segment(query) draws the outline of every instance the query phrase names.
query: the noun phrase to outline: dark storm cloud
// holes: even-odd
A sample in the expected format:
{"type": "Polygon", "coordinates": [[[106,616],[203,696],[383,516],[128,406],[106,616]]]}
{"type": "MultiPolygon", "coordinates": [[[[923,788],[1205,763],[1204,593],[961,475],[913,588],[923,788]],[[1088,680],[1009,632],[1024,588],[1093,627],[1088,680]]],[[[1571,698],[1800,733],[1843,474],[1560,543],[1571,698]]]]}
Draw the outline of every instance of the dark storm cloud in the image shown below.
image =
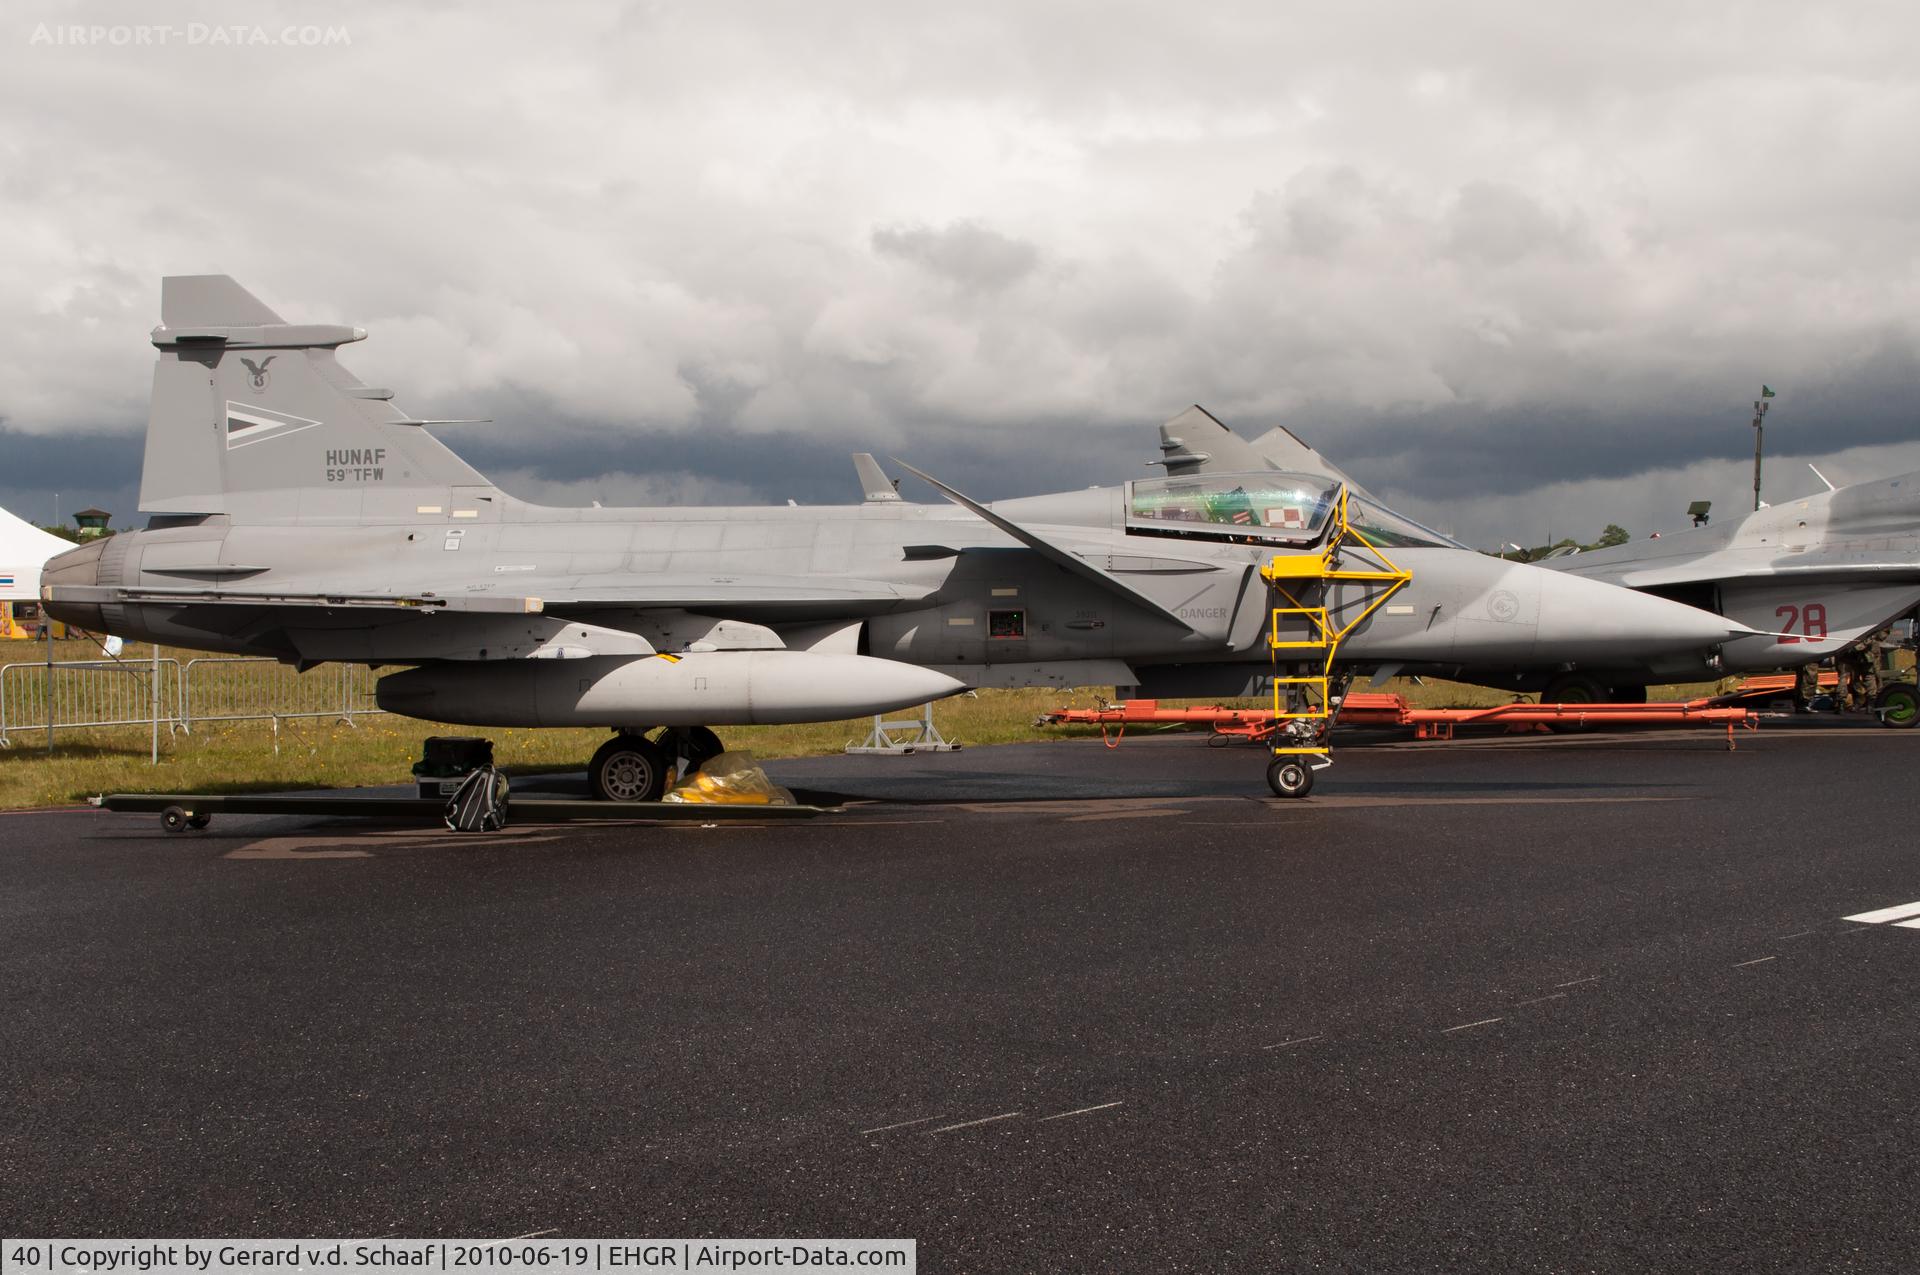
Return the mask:
{"type": "Polygon", "coordinates": [[[545,502],[561,495],[581,504],[596,498],[607,504],[642,502],[704,504],[751,503],[852,504],[861,500],[850,457],[856,451],[873,452],[911,501],[938,502],[938,493],[904,473],[896,459],[922,469],[970,495],[989,500],[1121,481],[1144,474],[1144,462],[1157,455],[1157,433],[1150,427],[1132,433],[1059,423],[1043,424],[1023,434],[1017,443],[999,434],[983,436],[954,421],[925,421],[907,425],[888,443],[842,428],[748,434],[722,424],[692,431],[644,429],[622,431],[615,441],[596,423],[548,421],[535,441],[511,434],[443,431],[441,436],[473,464],[515,494],[545,502]]]}
{"type": "MultiPolygon", "coordinates": [[[[1291,426],[1371,482],[1420,491],[1434,499],[1471,498],[1498,484],[1528,488],[1578,478],[1623,478],[1653,470],[1673,469],[1702,460],[1740,461],[1753,453],[1752,402],[1762,388],[1756,382],[1745,399],[1730,393],[1718,402],[1689,401],[1623,412],[1595,402],[1489,409],[1452,405],[1411,413],[1362,413],[1344,405],[1300,412],[1291,426]]],[[[1819,380],[1793,386],[1771,404],[1766,421],[1766,452],[1780,461],[1813,460],[1845,449],[1914,443],[1920,436],[1920,359],[1905,348],[1881,348],[1819,380]]]]}
{"type": "Polygon", "coordinates": [[[136,507],[143,448],[138,437],[122,431],[75,431],[61,435],[29,434],[16,431],[0,420],[0,506],[31,523],[47,525],[57,517],[62,524],[72,526],[72,512],[92,505],[113,513],[116,527],[139,523],[136,507]]]}

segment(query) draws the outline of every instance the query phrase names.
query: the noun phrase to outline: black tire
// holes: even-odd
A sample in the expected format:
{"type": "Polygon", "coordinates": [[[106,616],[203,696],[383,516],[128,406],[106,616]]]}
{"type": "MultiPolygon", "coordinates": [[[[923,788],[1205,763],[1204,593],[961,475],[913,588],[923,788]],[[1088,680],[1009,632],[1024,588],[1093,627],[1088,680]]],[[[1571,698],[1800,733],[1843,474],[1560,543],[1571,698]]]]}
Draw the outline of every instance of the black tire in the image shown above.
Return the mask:
{"type": "Polygon", "coordinates": [[[1306,761],[1298,757],[1284,756],[1273,758],[1267,770],[1267,780],[1272,791],[1278,796],[1288,798],[1303,798],[1309,795],[1313,786],[1313,771],[1306,761]]]}
{"type": "MultiPolygon", "coordinates": [[[[1539,699],[1541,704],[1583,705],[1605,703],[1608,697],[1607,689],[1594,678],[1578,674],[1564,674],[1552,680],[1541,693],[1539,699]]],[[[1552,724],[1550,729],[1558,733],[1579,733],[1590,728],[1587,723],[1580,721],[1565,721],[1552,724]]]]}
{"type": "Polygon", "coordinates": [[[726,751],[724,743],[715,732],[705,726],[697,726],[686,729],[683,746],[687,751],[689,770],[698,770],[708,762],[726,751]]]}
{"type": "Polygon", "coordinates": [[[1644,704],[1648,702],[1648,688],[1643,685],[1638,686],[1615,686],[1609,689],[1607,697],[1608,702],[1618,704],[1644,704]]]}
{"type": "Polygon", "coordinates": [[[210,813],[194,813],[187,816],[187,825],[194,830],[204,830],[210,825],[212,817],[210,813]]]}
{"type": "Polygon", "coordinates": [[[1594,704],[1606,702],[1608,698],[1607,690],[1595,678],[1578,674],[1565,674],[1553,679],[1541,693],[1539,699],[1542,704],[1556,703],[1563,704],[1594,704]]]}
{"type": "Polygon", "coordinates": [[[600,747],[590,761],[588,771],[590,789],[594,799],[610,801],[658,801],[665,791],[672,762],[665,749],[640,735],[620,734],[600,747]]]}
{"type": "Polygon", "coordinates": [[[1920,691],[1914,683],[1900,682],[1885,686],[1875,700],[1873,706],[1885,726],[1900,729],[1912,729],[1920,718],[1920,691]]]}
{"type": "Polygon", "coordinates": [[[175,835],[184,833],[188,826],[187,812],[179,806],[168,806],[161,813],[161,822],[166,834],[175,835]]]}

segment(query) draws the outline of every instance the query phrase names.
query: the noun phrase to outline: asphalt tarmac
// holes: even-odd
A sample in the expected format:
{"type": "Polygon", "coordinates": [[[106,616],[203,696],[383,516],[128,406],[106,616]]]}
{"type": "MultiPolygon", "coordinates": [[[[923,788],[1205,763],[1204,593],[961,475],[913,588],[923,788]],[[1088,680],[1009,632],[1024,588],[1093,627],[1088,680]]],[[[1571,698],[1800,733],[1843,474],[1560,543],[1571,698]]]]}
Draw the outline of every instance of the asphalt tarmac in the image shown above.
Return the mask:
{"type": "Polygon", "coordinates": [[[1920,927],[1897,924],[1920,913],[1920,733],[1815,721],[1742,734],[1582,735],[1346,748],[1306,802],[1269,798],[1257,750],[1211,750],[1195,735],[774,763],[781,782],[849,802],[845,813],[798,824],[519,826],[486,836],[318,819],[221,817],[206,834],[166,837],[155,817],[76,811],[0,816],[0,1228],[13,1236],[912,1236],[924,1270],[1912,1270],[1920,1257],[1920,927]]]}

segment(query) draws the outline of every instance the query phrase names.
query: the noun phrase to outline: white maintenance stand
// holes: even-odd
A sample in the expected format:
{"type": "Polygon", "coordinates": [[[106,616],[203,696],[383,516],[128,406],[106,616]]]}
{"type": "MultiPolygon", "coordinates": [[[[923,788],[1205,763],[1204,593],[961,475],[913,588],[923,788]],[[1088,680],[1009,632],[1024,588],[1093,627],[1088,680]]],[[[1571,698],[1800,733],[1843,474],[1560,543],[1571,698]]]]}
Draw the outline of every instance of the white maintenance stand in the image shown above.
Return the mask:
{"type": "Polygon", "coordinates": [[[886,721],[878,713],[873,717],[873,729],[863,744],[850,743],[843,750],[849,754],[909,755],[919,751],[942,752],[958,751],[962,745],[947,740],[938,732],[933,720],[933,703],[925,704],[922,716],[917,719],[886,721]]]}

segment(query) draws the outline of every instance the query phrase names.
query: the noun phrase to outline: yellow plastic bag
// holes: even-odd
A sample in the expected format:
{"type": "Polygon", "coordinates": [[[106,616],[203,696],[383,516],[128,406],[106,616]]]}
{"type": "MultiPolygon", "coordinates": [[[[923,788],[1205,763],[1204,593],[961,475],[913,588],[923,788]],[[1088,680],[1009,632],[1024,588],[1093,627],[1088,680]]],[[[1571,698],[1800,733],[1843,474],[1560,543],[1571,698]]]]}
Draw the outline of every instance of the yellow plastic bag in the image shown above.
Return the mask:
{"type": "Polygon", "coordinates": [[[662,801],[686,804],[792,805],[796,802],[790,791],[773,783],[749,752],[727,752],[713,758],[664,795],[662,801]]]}

